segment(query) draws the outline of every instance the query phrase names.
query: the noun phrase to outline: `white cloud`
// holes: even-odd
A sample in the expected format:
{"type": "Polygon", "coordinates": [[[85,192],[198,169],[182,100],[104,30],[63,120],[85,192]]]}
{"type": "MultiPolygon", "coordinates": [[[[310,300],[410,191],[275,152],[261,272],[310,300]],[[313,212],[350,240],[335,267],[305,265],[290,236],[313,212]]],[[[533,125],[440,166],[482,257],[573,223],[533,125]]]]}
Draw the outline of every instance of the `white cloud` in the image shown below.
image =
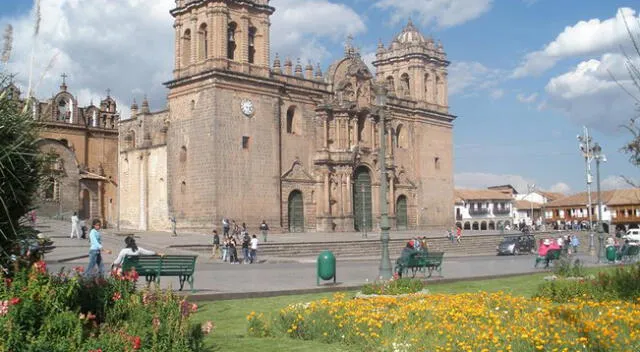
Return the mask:
{"type": "Polygon", "coordinates": [[[277,9],[271,19],[271,28],[272,52],[278,52],[282,57],[291,56],[295,60],[298,56],[305,61],[310,60],[318,62],[329,56],[329,52],[319,39],[324,38],[334,43],[342,43],[348,34],[355,35],[365,32],[366,27],[362,18],[351,8],[345,5],[324,0],[274,0],[270,3],[277,9]]]}
{"type": "Polygon", "coordinates": [[[362,55],[362,59],[363,61],[367,66],[372,74],[375,75],[376,70],[372,63],[376,58],[376,54],[375,52],[371,52],[369,53],[365,53],[362,55]]]}
{"type": "Polygon", "coordinates": [[[499,99],[503,97],[505,92],[504,91],[503,89],[493,89],[490,94],[490,95],[492,99],[499,99]]]}
{"type": "MultiPolygon", "coordinates": [[[[579,63],[574,69],[551,79],[545,88],[548,98],[547,106],[561,110],[574,122],[594,127],[606,132],[613,132],[634,115],[634,107],[633,100],[620,86],[624,87],[633,93],[639,93],[625,68],[626,58],[620,54],[605,54],[599,59],[593,59],[579,63]]],[[[634,60],[636,66],[640,67],[640,58],[634,60]]]]}
{"type": "Polygon", "coordinates": [[[391,12],[391,23],[397,23],[405,20],[413,15],[418,21],[424,25],[428,25],[432,23],[439,27],[443,28],[455,26],[479,17],[490,10],[493,0],[377,0],[374,5],[383,10],[391,12]]]}
{"type": "MultiPolygon", "coordinates": [[[[92,99],[96,104],[107,95],[105,89],[110,88],[119,105],[119,110],[125,112],[135,92],[146,92],[153,107],[164,107],[166,92],[161,83],[170,79],[173,60],[173,39],[172,19],[169,12],[173,5],[167,1],[143,0],[41,0],[42,19],[39,36],[35,45],[35,54],[33,80],[37,90],[34,95],[41,99],[45,99],[58,92],[61,81],[60,75],[64,72],[68,74],[67,82],[70,92],[78,97],[80,105],[88,105],[92,99]],[[51,69],[46,70],[46,66],[55,55],[56,59],[51,69]]],[[[14,18],[0,18],[0,25],[13,24],[14,36],[12,57],[7,70],[18,74],[17,81],[26,95],[31,53],[34,43],[32,39],[34,22],[32,14],[26,13],[14,18]]]]}
{"type": "Polygon", "coordinates": [[[532,52],[526,55],[521,64],[514,71],[511,77],[518,78],[539,74],[553,67],[558,61],[568,58],[596,54],[601,54],[623,46],[629,46],[630,42],[625,24],[625,18],[632,31],[639,31],[640,16],[636,16],[636,11],[630,8],[619,8],[615,17],[604,20],[594,19],[586,21],[581,21],[572,26],[568,26],[551,42],[544,46],[541,50],[532,52]]]}
{"type": "Polygon", "coordinates": [[[559,182],[549,187],[549,191],[552,192],[561,193],[567,195],[571,192],[571,187],[567,184],[563,182],[559,182]]]}
{"type": "Polygon", "coordinates": [[[538,93],[533,93],[529,95],[527,95],[520,93],[516,97],[519,102],[526,104],[530,104],[535,103],[538,96],[538,93]]]}
{"type": "Polygon", "coordinates": [[[500,92],[495,93],[502,90],[497,87],[504,78],[504,73],[502,70],[489,68],[478,62],[466,62],[462,61],[452,63],[449,67],[448,71],[449,75],[449,92],[451,95],[462,94],[473,94],[483,91],[488,92],[493,96],[497,95],[497,99],[501,96],[500,92]]]}
{"type": "MultiPolygon", "coordinates": [[[[612,176],[605,177],[601,182],[601,187],[603,190],[626,189],[633,188],[633,186],[626,181],[622,176],[612,176]]],[[[634,184],[639,184],[637,179],[635,180],[630,181],[636,183],[634,184]]]]}

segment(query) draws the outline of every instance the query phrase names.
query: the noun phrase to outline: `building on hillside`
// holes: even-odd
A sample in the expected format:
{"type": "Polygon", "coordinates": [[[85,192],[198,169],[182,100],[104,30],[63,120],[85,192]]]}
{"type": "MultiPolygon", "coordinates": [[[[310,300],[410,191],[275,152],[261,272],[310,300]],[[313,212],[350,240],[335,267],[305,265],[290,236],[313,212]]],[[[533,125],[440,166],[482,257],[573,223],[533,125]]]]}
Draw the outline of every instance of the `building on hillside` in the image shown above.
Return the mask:
{"type": "Polygon", "coordinates": [[[513,201],[512,195],[502,190],[488,189],[475,190],[459,189],[455,189],[455,203],[454,208],[455,214],[456,226],[466,230],[497,230],[512,227],[513,223],[512,213],[513,201]]]}
{"type": "MultiPolygon", "coordinates": [[[[618,190],[601,191],[603,229],[604,228],[606,232],[610,232],[609,228],[614,231],[640,227],[640,189],[620,189],[618,190]]],[[[589,221],[589,214],[587,205],[588,201],[588,196],[586,192],[582,192],[556,200],[547,204],[545,214],[547,222],[552,221],[559,227],[564,227],[576,224],[583,224],[588,225],[589,221]]],[[[592,214],[591,218],[594,224],[598,221],[598,216],[597,193],[592,192],[592,214]]]]}
{"type": "MultiPolygon", "coordinates": [[[[38,215],[48,217],[68,218],[75,212],[79,212],[80,217],[86,219],[99,218],[107,225],[114,224],[117,219],[117,187],[118,183],[117,160],[119,115],[116,102],[108,95],[97,107],[92,103],[84,107],[80,107],[76,97],[68,90],[65,73],[58,93],[43,102],[33,98],[33,104],[29,113],[41,124],[39,147],[42,152],[52,157],[50,167],[36,203],[38,215]]],[[[21,91],[12,83],[7,87],[9,96],[24,107],[25,101],[20,98],[21,91]]]]}
{"type": "Polygon", "coordinates": [[[453,201],[452,125],[455,117],[449,114],[447,94],[447,57],[441,44],[423,36],[410,21],[388,46],[379,43],[374,63],[376,74],[372,74],[350,42],[345,47],[344,57],[336,61],[323,74],[320,68],[276,56],[270,65],[270,22],[275,9],[265,0],[178,0],[171,13],[175,19],[175,60],[172,80],[164,84],[169,88],[168,111],[152,112],[142,109],[120,125],[122,197],[121,226],[139,229],[168,229],[168,217],[175,217],[179,228],[207,229],[219,225],[222,218],[234,219],[255,229],[263,219],[274,229],[289,231],[350,231],[376,228],[379,215],[381,170],[385,170],[389,181],[388,204],[392,226],[397,229],[451,226],[450,205],[453,201]],[[380,110],[375,103],[378,86],[386,86],[389,91],[385,111],[386,123],[380,119],[380,110]],[[380,137],[384,131],[387,164],[379,165],[380,137]]]}

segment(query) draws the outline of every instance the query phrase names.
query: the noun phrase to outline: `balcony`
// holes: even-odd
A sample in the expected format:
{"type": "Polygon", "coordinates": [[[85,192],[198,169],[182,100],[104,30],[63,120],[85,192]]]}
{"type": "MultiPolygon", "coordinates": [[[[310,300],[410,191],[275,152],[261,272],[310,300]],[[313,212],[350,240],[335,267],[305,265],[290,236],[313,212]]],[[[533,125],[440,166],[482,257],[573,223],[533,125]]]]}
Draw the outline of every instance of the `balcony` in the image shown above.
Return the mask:
{"type": "Polygon", "coordinates": [[[511,213],[511,209],[507,208],[503,208],[499,209],[494,208],[493,210],[493,214],[496,215],[507,215],[511,213]]]}
{"type": "Polygon", "coordinates": [[[488,215],[489,213],[489,209],[487,208],[470,208],[469,210],[469,214],[473,216],[484,215],[488,215]]]}

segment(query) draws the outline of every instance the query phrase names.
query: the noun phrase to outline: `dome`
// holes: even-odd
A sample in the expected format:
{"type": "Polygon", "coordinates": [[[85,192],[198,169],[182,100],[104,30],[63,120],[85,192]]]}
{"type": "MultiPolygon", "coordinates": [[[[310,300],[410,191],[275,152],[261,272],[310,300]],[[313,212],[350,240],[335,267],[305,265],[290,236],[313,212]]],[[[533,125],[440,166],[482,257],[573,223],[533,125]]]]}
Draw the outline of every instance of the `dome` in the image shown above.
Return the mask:
{"type": "Polygon", "coordinates": [[[401,43],[425,43],[426,39],[412,23],[411,19],[409,19],[408,23],[400,34],[396,38],[397,41],[401,43]]]}

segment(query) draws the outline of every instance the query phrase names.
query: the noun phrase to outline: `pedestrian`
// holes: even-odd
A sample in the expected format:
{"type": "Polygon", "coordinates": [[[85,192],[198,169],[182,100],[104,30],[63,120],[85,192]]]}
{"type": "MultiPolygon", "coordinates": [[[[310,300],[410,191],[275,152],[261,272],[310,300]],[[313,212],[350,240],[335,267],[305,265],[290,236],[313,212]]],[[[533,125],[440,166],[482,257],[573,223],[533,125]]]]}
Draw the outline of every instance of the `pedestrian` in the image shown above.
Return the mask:
{"type": "Polygon", "coordinates": [[[580,244],[580,242],[578,238],[574,233],[571,238],[571,245],[573,248],[573,253],[575,254],[579,253],[577,251],[578,247],[580,244]]]}
{"type": "Polygon", "coordinates": [[[177,236],[177,228],[176,230],[177,225],[177,221],[175,215],[171,217],[170,216],[170,220],[172,224],[172,236],[177,236]]]}
{"type": "Polygon", "coordinates": [[[229,250],[229,237],[228,235],[224,235],[224,237],[222,249],[222,258],[221,258],[223,262],[226,262],[228,258],[229,250]]]}
{"type": "Polygon", "coordinates": [[[453,228],[451,228],[447,230],[447,238],[453,243],[454,241],[453,228]]]}
{"type": "Polygon", "coordinates": [[[459,244],[461,243],[462,229],[459,227],[457,227],[456,238],[457,243],[459,244]]]}
{"type": "Polygon", "coordinates": [[[220,239],[218,234],[216,230],[213,230],[213,243],[212,254],[211,259],[214,259],[218,257],[218,253],[220,252],[220,239]]]}
{"type": "Polygon", "coordinates": [[[259,242],[255,234],[254,234],[250,242],[250,264],[257,263],[257,256],[258,242],[259,242]]]}
{"type": "Polygon", "coordinates": [[[145,249],[137,246],[135,240],[132,236],[127,236],[124,241],[125,243],[125,247],[119,253],[117,257],[114,261],[111,267],[112,271],[117,268],[120,268],[125,257],[128,256],[153,255],[163,255],[150,250],[145,249]]]}
{"type": "Polygon", "coordinates": [[[32,210],[30,213],[30,219],[32,226],[36,226],[37,218],[36,210],[32,210]]]}
{"type": "Polygon", "coordinates": [[[89,259],[89,263],[87,268],[84,273],[85,277],[89,277],[93,275],[92,271],[97,265],[98,275],[100,277],[102,277],[104,273],[104,265],[102,256],[102,252],[109,254],[113,253],[109,250],[103,248],[100,231],[101,227],[101,221],[95,218],[92,222],[92,229],[89,235],[90,242],[89,259]]]}
{"type": "Polygon", "coordinates": [[[269,229],[269,228],[265,220],[263,219],[261,224],[260,227],[261,232],[263,237],[263,240],[266,244],[267,240],[267,237],[269,229]]]}
{"type": "Polygon", "coordinates": [[[74,212],[72,216],[71,217],[71,233],[70,238],[73,240],[74,236],[79,239],[80,239],[79,219],[77,212],[74,212]]]}
{"type": "Polygon", "coordinates": [[[239,264],[239,262],[237,250],[237,243],[235,239],[231,238],[229,242],[230,262],[233,264],[239,264]]]}
{"type": "Polygon", "coordinates": [[[222,220],[223,230],[223,236],[227,236],[229,235],[229,231],[230,227],[229,221],[227,218],[223,218],[222,220]]]}
{"type": "Polygon", "coordinates": [[[249,252],[249,246],[251,238],[250,237],[248,233],[249,232],[244,231],[243,237],[242,240],[243,262],[245,264],[250,263],[249,252]]]}
{"type": "Polygon", "coordinates": [[[82,235],[81,238],[83,239],[87,239],[86,235],[87,233],[87,228],[85,219],[80,219],[79,224],[81,231],[82,235]]]}

